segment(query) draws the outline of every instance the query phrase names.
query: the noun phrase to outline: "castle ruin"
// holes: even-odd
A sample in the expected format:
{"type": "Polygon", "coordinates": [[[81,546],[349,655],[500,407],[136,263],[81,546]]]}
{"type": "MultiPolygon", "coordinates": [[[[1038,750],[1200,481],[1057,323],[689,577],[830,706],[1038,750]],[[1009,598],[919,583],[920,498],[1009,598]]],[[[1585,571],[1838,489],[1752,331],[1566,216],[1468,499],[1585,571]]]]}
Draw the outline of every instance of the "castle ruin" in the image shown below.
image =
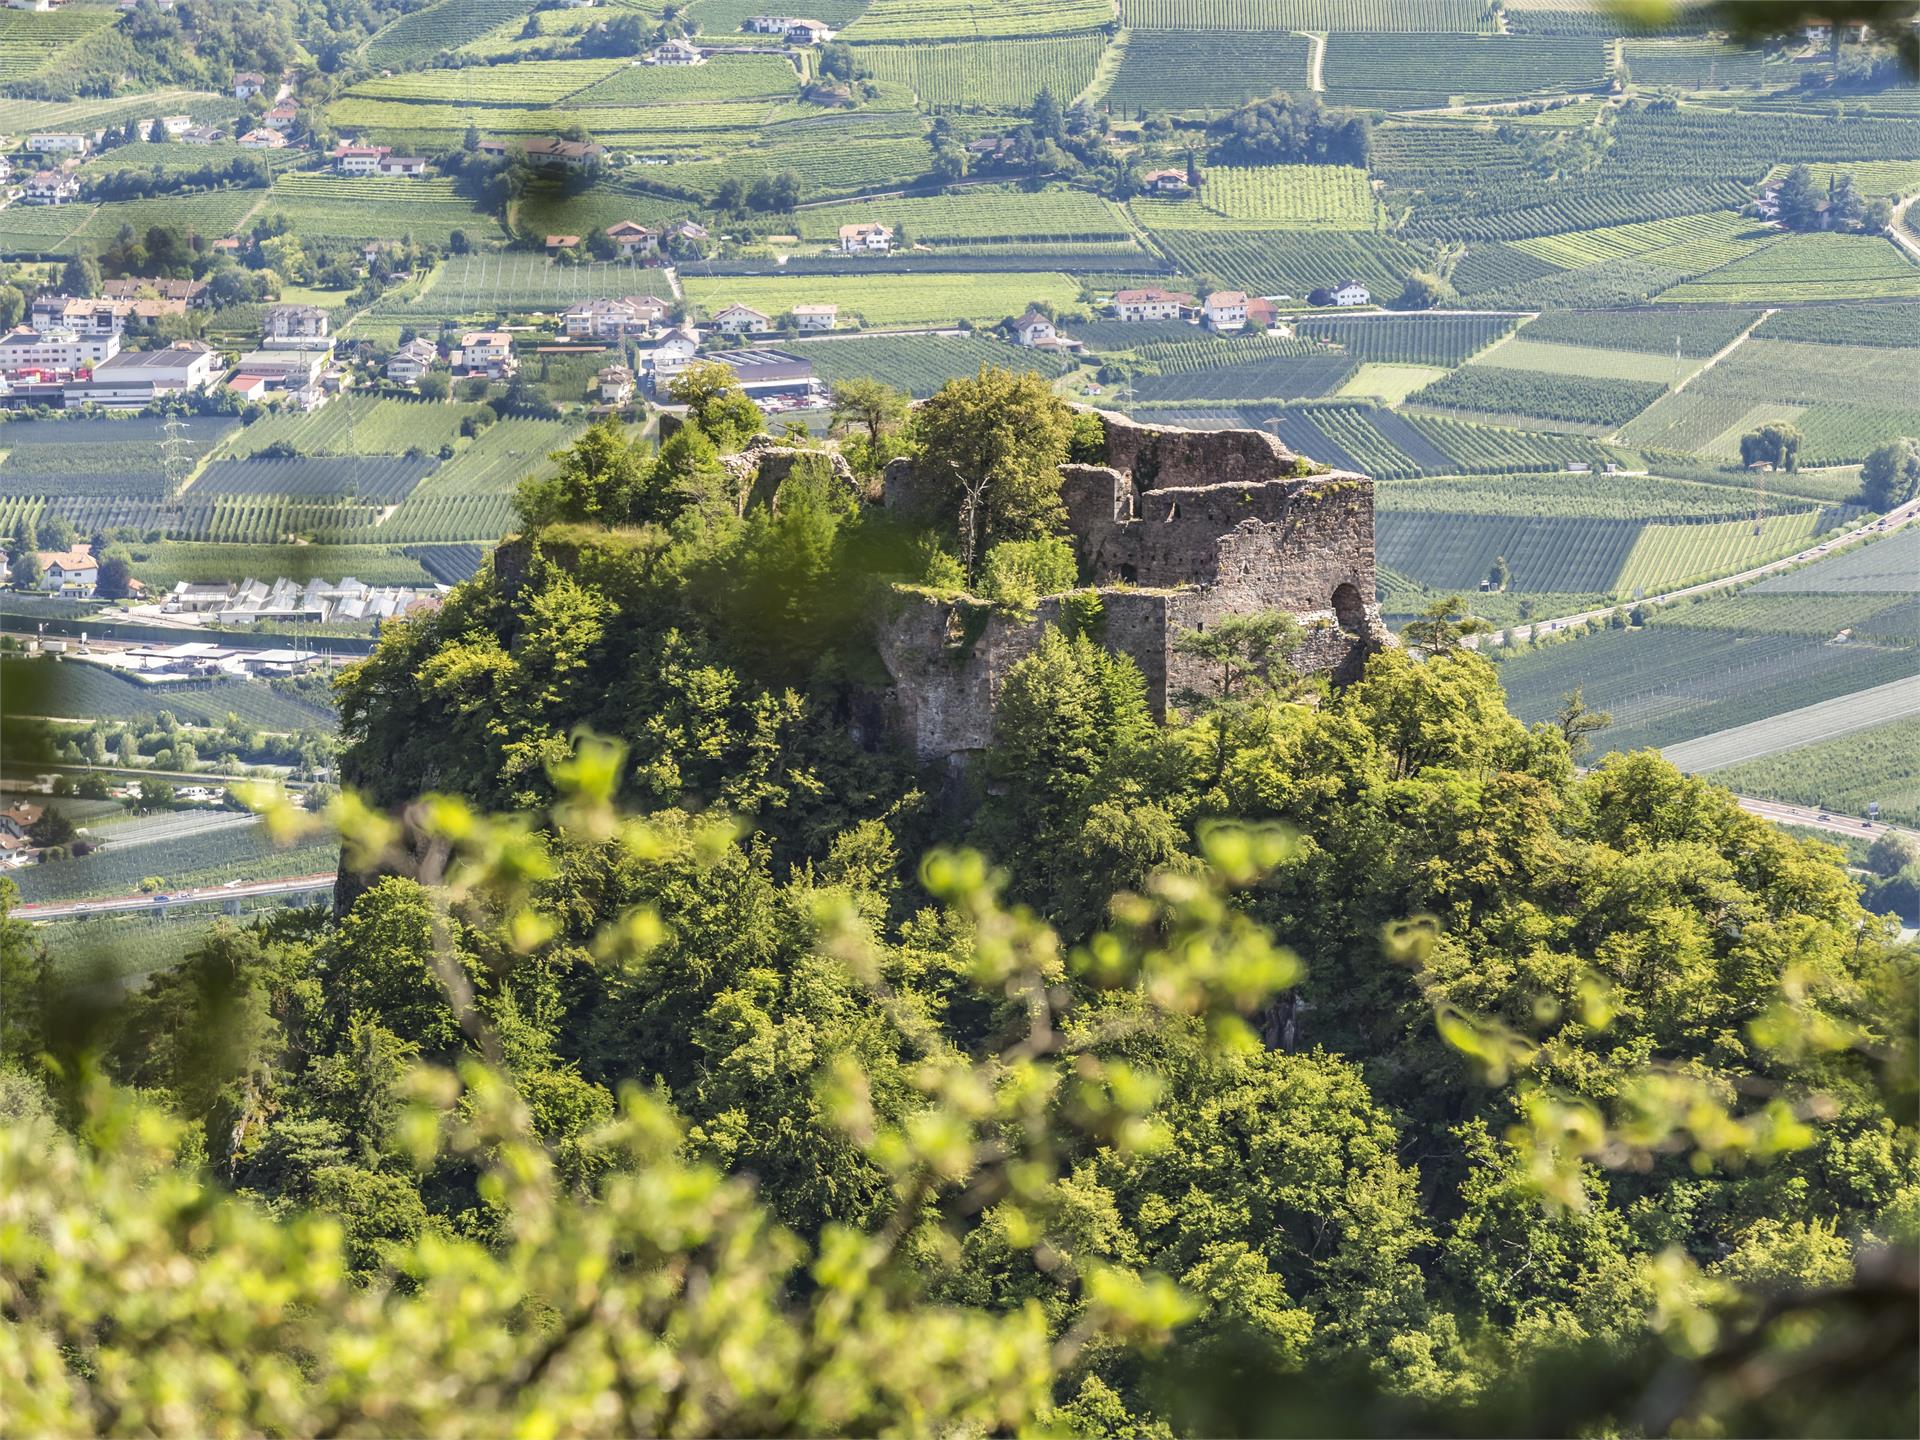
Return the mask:
{"type": "MultiPolygon", "coordinates": [[[[1276,610],[1294,615],[1306,633],[1292,664],[1303,673],[1329,673],[1337,682],[1357,677],[1367,654],[1391,642],[1375,601],[1373,487],[1369,477],[1337,470],[1300,476],[1298,457],[1274,437],[1255,430],[1197,430],[1142,424],[1109,412],[1097,412],[1105,430],[1105,463],[1062,465],[1062,497],[1084,585],[1098,591],[1103,619],[1100,641],[1140,666],[1155,716],[1164,718],[1172,696],[1213,691],[1213,673],[1175,650],[1177,638],[1226,616],[1276,610]]],[[[991,611],[983,602],[901,590],[895,610],[880,623],[877,647],[893,683],[885,701],[891,723],[922,759],[958,762],[988,746],[999,694],[1009,670],[1036,645],[1047,625],[1061,623],[1065,596],[1042,597],[1030,616],[991,611]]],[[[885,505],[909,512],[919,503],[912,461],[896,461],[887,469],[885,505]]]]}

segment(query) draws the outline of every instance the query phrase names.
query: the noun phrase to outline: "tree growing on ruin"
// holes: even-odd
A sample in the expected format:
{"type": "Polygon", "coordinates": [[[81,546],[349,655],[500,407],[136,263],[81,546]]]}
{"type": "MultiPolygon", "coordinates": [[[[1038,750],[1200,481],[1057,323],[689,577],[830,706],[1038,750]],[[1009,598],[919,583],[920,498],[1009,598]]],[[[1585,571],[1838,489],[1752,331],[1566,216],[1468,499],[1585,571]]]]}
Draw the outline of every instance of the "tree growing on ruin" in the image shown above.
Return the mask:
{"type": "Polygon", "coordinates": [[[1074,414],[1037,373],[1017,374],[983,365],[975,377],[951,380],[916,411],[913,426],[929,488],[934,492],[940,521],[952,524],[959,537],[963,567],[970,582],[985,544],[996,541],[1037,538],[1055,532],[1064,521],[1058,466],[1066,461],[1074,414]]]}

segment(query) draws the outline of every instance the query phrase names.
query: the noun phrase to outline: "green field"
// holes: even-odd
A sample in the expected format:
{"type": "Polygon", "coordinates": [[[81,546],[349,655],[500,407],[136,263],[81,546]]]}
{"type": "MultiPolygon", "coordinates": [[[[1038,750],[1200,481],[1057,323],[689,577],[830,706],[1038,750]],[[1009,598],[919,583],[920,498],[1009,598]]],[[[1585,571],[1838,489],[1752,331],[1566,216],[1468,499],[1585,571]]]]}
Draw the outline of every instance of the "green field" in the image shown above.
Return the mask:
{"type": "Polygon", "coordinates": [[[15,84],[64,59],[65,53],[119,18],[116,11],[102,7],[74,7],[47,13],[22,12],[10,9],[0,12],[0,84],[15,84]]]}
{"type": "Polygon", "coordinates": [[[1566,376],[1654,382],[1669,384],[1679,381],[1699,368],[1699,359],[1676,361],[1671,354],[1639,353],[1623,349],[1572,345],[1536,340],[1523,335],[1493,349],[1474,361],[1472,365],[1566,376]]]}
{"type": "Polygon", "coordinates": [[[948,379],[974,375],[983,364],[1036,372],[1050,376],[1059,374],[1065,362],[1044,352],[1016,350],[1003,341],[975,336],[875,336],[855,339],[808,342],[794,349],[813,364],[820,378],[830,383],[854,377],[878,378],[918,396],[929,395],[948,379]]]}
{"type": "MultiPolygon", "coordinates": [[[[1897,692],[1888,703],[1905,707],[1901,718],[1831,738],[1820,738],[1822,731],[1798,722],[1794,715],[1782,716],[1781,739],[1797,732],[1810,742],[1725,767],[1695,764],[1691,768],[1712,770],[1715,780],[1742,794],[1796,804],[1821,806],[1849,815],[1866,815],[1871,804],[1878,804],[1882,821],[1907,826],[1920,825],[1920,716],[1912,713],[1920,698],[1909,683],[1903,700],[1897,692]]],[[[1857,708],[1861,697],[1848,697],[1846,704],[1857,708]]]]}
{"type": "Polygon", "coordinates": [[[972,245],[1046,241],[1064,244],[1131,239],[1134,232],[1121,206],[1078,189],[1052,188],[1033,192],[984,185],[946,195],[893,197],[877,201],[811,207],[794,215],[795,232],[805,239],[837,249],[839,228],[844,224],[880,222],[905,230],[912,241],[972,245]]]}

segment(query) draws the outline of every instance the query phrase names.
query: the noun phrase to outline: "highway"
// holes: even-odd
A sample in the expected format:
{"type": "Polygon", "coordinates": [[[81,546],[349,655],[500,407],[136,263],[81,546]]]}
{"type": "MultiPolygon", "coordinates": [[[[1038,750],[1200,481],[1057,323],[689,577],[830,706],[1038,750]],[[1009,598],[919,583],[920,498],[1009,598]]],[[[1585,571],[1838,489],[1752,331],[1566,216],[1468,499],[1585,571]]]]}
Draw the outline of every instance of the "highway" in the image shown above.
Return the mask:
{"type": "Polygon", "coordinates": [[[131,912],[160,913],[177,905],[269,897],[331,888],[337,876],[331,873],[243,883],[229,887],[224,885],[164,892],[164,897],[138,894],[130,896],[17,905],[12,912],[16,917],[31,921],[62,920],[131,912]]]}
{"type": "Polygon", "coordinates": [[[1872,839],[1886,833],[1895,833],[1920,841],[1920,832],[1810,807],[1791,805],[1736,795],[1737,802],[1748,812],[1777,823],[1795,825],[1833,833],[1872,839]]]}

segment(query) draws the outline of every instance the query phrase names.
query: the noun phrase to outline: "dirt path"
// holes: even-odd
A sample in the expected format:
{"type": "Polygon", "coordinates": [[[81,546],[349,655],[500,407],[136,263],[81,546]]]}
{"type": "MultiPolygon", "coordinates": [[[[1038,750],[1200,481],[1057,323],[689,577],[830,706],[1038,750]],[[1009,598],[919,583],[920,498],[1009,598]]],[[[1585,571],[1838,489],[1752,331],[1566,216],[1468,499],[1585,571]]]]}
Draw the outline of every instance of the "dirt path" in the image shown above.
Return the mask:
{"type": "Polygon", "coordinates": [[[1677,382],[1669,393],[1676,394],[1683,390],[1697,378],[1711,369],[1746,341],[1757,327],[1769,317],[1777,313],[1777,308],[1768,308],[1749,326],[1696,370],[1677,382]]]}
{"type": "Polygon", "coordinates": [[[1327,32],[1293,32],[1307,38],[1313,43],[1309,61],[1309,92],[1324,92],[1325,88],[1323,77],[1324,61],[1328,39],[1327,32]]]}

